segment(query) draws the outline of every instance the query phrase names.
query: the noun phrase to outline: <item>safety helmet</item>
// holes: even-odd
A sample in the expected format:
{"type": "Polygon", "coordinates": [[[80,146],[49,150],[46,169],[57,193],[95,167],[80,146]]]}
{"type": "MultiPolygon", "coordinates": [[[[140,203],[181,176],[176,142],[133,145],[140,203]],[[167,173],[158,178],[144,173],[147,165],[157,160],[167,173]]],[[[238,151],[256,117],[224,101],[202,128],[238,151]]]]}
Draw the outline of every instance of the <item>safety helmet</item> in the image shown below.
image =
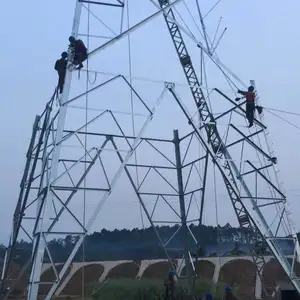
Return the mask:
{"type": "Polygon", "coordinates": [[[68,55],[68,53],[64,51],[65,52],[62,52],[61,56],[62,58],[66,58],[68,55]]]}
{"type": "Polygon", "coordinates": [[[205,296],[207,298],[205,299],[209,299],[212,300],[213,298],[212,294],[209,292],[207,292],[205,296]]]}
{"type": "Polygon", "coordinates": [[[231,287],[230,286],[226,286],[225,289],[225,291],[231,291],[231,287]]]}
{"type": "Polygon", "coordinates": [[[251,92],[255,91],[254,90],[254,85],[253,87],[252,85],[248,87],[248,91],[251,92]]]}
{"type": "Polygon", "coordinates": [[[175,272],[172,268],[170,271],[169,269],[168,275],[170,276],[174,276],[175,274],[175,272]]]}
{"type": "Polygon", "coordinates": [[[76,40],[74,36],[70,36],[69,38],[69,42],[74,42],[76,40]]]}

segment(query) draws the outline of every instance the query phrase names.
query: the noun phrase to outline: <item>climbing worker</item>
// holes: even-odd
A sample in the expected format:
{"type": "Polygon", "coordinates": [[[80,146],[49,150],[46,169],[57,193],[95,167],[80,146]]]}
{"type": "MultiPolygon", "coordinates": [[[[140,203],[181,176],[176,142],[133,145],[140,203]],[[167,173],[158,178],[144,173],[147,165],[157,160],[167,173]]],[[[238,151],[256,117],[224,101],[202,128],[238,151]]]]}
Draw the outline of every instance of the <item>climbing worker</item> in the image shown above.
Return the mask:
{"type": "Polygon", "coordinates": [[[56,61],[54,68],[58,73],[58,85],[59,93],[62,94],[64,85],[66,72],[67,64],[67,59],[68,55],[66,51],[61,54],[61,58],[56,61]]]}
{"type": "Polygon", "coordinates": [[[73,65],[78,66],[77,69],[79,70],[84,67],[83,66],[82,62],[86,60],[88,55],[87,53],[87,49],[82,40],[78,39],[77,40],[72,36],[69,37],[69,41],[70,43],[69,48],[72,52],[74,56],[73,57],[73,65]]]}
{"type": "Polygon", "coordinates": [[[175,290],[175,286],[176,280],[175,278],[176,274],[174,270],[172,268],[168,273],[168,277],[166,278],[164,283],[165,289],[165,291],[164,300],[171,299],[171,300],[175,300],[175,296],[174,294],[175,290]]]}
{"type": "Polygon", "coordinates": [[[209,291],[207,294],[206,292],[206,296],[205,294],[204,300],[213,300],[213,297],[211,293],[209,291]]]}
{"type": "Polygon", "coordinates": [[[232,290],[230,286],[226,286],[225,289],[225,293],[224,300],[237,300],[237,298],[232,294],[232,290]]]}
{"type": "MultiPolygon", "coordinates": [[[[249,128],[253,126],[254,117],[255,107],[255,95],[254,88],[253,86],[249,86],[248,89],[248,91],[244,91],[238,90],[237,92],[242,95],[246,98],[246,116],[248,120],[249,124],[249,128]]],[[[238,101],[242,98],[236,98],[236,101],[238,101]]]]}

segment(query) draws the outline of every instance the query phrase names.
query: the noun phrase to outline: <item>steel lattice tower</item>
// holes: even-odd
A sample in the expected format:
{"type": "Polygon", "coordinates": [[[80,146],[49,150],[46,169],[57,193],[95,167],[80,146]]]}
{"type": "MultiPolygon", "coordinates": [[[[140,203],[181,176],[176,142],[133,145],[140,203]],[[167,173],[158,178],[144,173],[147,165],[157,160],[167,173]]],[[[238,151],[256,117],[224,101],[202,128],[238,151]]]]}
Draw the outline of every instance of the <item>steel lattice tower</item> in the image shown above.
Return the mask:
{"type": "MultiPolygon", "coordinates": [[[[37,299],[43,262],[46,256],[57,277],[45,299],[49,299],[59,290],[60,284],[78,250],[82,248],[84,238],[92,227],[102,208],[118,189],[118,182],[125,176],[169,261],[173,265],[172,248],[172,239],[178,232],[183,231],[182,254],[191,294],[195,275],[194,260],[191,255],[201,244],[201,237],[195,236],[188,225],[197,222],[202,223],[204,205],[211,166],[217,171],[219,184],[222,180],[242,230],[261,279],[264,263],[263,248],[268,247],[284,269],[296,288],[300,293],[300,283],[293,270],[298,256],[298,240],[289,220],[286,199],[278,180],[277,160],[267,139],[268,131],[261,114],[256,116],[254,129],[237,128],[235,120],[245,121],[244,103],[238,104],[220,88],[215,87],[209,96],[203,90],[203,83],[198,78],[194,65],[183,38],[184,33],[198,47],[228,80],[232,82],[232,76],[211,49],[202,18],[201,22],[204,35],[203,43],[190,34],[178,21],[173,10],[180,1],[162,0],[158,1],[148,0],[156,8],[156,12],[130,28],[122,30],[95,47],[89,46],[88,68],[81,72],[82,86],[73,78],[75,71],[68,68],[63,93],[58,99],[59,105],[55,106],[56,93],[51,97],[42,115],[36,117],[34,124],[18,201],[14,214],[10,244],[7,250],[3,273],[2,289],[3,299],[7,299],[17,280],[9,281],[8,270],[14,254],[16,242],[22,230],[33,242],[32,258],[24,265],[19,277],[30,269],[30,276],[27,299],[37,299]],[[93,86],[85,80],[102,73],[94,70],[93,58],[159,16],[163,16],[188,84],[184,89],[171,82],[162,84],[157,98],[151,100],[138,88],[124,74],[116,75],[104,80],[96,78],[93,86]],[[49,243],[53,238],[67,235],[78,235],[68,259],[59,273],[52,258],[49,243]],[[159,113],[160,107],[165,100],[178,108],[177,116],[181,115],[176,127],[169,131],[168,137],[161,137],[156,127],[151,127],[154,121],[160,124],[159,113]],[[156,219],[155,210],[159,202],[165,203],[177,219],[169,221],[156,219]],[[85,203],[93,200],[90,217],[80,219],[72,202],[85,203]],[[167,239],[159,234],[156,224],[180,224],[173,236],[167,239]],[[227,108],[216,116],[209,105],[210,96],[225,102],[227,108]],[[135,102],[137,113],[128,111],[120,99],[127,93],[135,102]],[[109,97],[102,110],[98,107],[91,109],[90,104],[109,97]],[[286,256],[284,240],[292,247],[293,257],[286,256]],[[141,118],[135,124],[134,133],[129,125],[133,115],[141,118]],[[190,209],[192,201],[199,204],[199,212],[195,213],[190,209]],[[228,126],[224,133],[220,127],[223,119],[228,126]],[[129,115],[129,119],[117,119],[120,113],[129,115]],[[159,178],[167,185],[153,184],[159,178]],[[70,144],[75,145],[79,150],[69,150],[70,144]],[[72,109],[82,113],[72,115],[72,109]],[[148,205],[152,197],[154,206],[148,205]],[[189,99],[193,105],[188,105],[189,99]]],[[[119,10],[121,21],[124,15],[124,3],[120,0],[103,2],[77,0],[71,34],[75,37],[82,35],[83,11],[107,7],[119,10]]]]}

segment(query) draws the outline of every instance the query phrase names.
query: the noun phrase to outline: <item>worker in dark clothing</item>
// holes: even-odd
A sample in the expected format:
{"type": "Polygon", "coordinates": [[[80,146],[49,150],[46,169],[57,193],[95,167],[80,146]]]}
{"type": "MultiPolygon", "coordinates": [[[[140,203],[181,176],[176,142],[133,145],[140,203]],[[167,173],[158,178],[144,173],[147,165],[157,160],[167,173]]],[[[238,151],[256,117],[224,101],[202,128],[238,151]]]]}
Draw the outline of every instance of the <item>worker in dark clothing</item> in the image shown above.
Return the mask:
{"type": "Polygon", "coordinates": [[[165,280],[164,284],[165,288],[165,291],[164,300],[175,300],[175,294],[174,296],[175,288],[175,283],[176,285],[175,277],[176,275],[174,270],[170,270],[168,274],[168,276],[165,280]]]}
{"type": "Polygon", "coordinates": [[[76,68],[79,70],[84,67],[83,66],[82,62],[86,60],[88,56],[87,51],[87,49],[84,44],[82,40],[78,39],[77,41],[73,36],[70,36],[69,39],[70,43],[69,47],[71,50],[73,54],[73,63],[75,66],[79,66],[76,68]]]}
{"type": "Polygon", "coordinates": [[[63,52],[61,55],[61,58],[57,60],[54,67],[55,69],[58,73],[58,77],[59,77],[58,81],[58,85],[59,93],[62,94],[63,90],[63,88],[65,80],[66,71],[67,65],[67,59],[68,55],[67,52],[63,52]]]}
{"type": "MultiPolygon", "coordinates": [[[[253,86],[249,86],[248,91],[244,91],[238,90],[238,93],[242,95],[246,98],[246,116],[248,120],[249,124],[249,128],[253,126],[254,117],[255,107],[255,95],[254,88],[253,86]]],[[[238,101],[242,98],[236,98],[237,102],[238,101]]]]}
{"type": "Polygon", "coordinates": [[[239,300],[232,294],[232,290],[230,286],[226,286],[225,289],[225,295],[224,300],[239,300]]]}
{"type": "Polygon", "coordinates": [[[205,298],[204,296],[203,300],[213,300],[213,295],[209,292],[207,294],[206,292],[205,298]]]}

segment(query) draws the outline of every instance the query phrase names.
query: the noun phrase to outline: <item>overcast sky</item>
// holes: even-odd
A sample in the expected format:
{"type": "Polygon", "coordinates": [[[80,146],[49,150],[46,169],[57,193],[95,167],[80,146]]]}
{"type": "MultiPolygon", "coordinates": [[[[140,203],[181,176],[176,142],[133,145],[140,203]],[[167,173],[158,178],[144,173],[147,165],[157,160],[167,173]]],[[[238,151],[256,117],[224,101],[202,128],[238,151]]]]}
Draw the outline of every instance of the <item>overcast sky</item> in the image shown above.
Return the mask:
{"type": "MultiPolygon", "coordinates": [[[[25,157],[35,115],[40,113],[53,92],[57,81],[57,75],[53,68],[55,61],[67,47],[72,24],[75,0],[38,1],[32,0],[24,2],[5,1],[2,5],[0,15],[0,34],[3,44],[1,48],[2,68],[0,75],[2,102],[0,124],[0,154],[1,175],[0,198],[1,203],[0,218],[0,242],[5,242],[8,236],[13,212],[19,191],[19,186],[25,162],[25,157]]],[[[291,0],[287,4],[280,1],[251,1],[223,0],[213,12],[205,18],[209,35],[213,37],[220,16],[223,17],[219,33],[227,26],[227,31],[217,50],[221,60],[245,82],[255,78],[261,99],[261,105],[270,108],[300,112],[298,87],[300,63],[297,59],[299,46],[299,17],[300,5],[299,1],[291,0]]],[[[132,34],[132,75],[138,77],[144,77],[162,81],[174,81],[185,84],[173,45],[166,29],[162,16],[132,34]]],[[[299,172],[300,160],[298,155],[299,143],[297,137],[300,130],[266,112],[265,116],[279,165],[280,173],[292,207],[294,219],[298,230],[300,230],[298,201],[300,193],[299,182],[299,172]]],[[[132,192],[126,190],[126,183],[122,183],[112,201],[105,206],[105,211],[96,222],[94,230],[141,226],[138,206],[132,192]],[[120,201],[120,196],[125,194],[126,201],[120,201]]],[[[90,69],[106,72],[128,74],[128,49],[127,38],[90,60],[90,69]]],[[[150,130],[151,136],[163,134],[164,129],[172,135],[172,129],[180,129],[181,136],[190,129],[185,120],[180,122],[170,100],[166,100],[158,114],[162,121],[155,121],[150,130]]],[[[97,95],[97,99],[102,99],[100,108],[107,108],[111,105],[116,110],[128,110],[120,104],[122,98],[129,95],[119,84],[111,94],[107,91],[97,95]],[[119,99],[115,106],[111,99],[119,99]]],[[[130,0],[130,23],[134,24],[155,11],[155,7],[147,0],[130,0]]],[[[157,84],[135,81],[134,86],[151,107],[164,87],[162,83],[157,84]]],[[[121,9],[91,8],[115,32],[120,31],[121,9]]],[[[208,72],[209,88],[218,87],[231,96],[235,96],[215,68],[208,72]]],[[[233,213],[228,202],[219,201],[219,222],[223,224],[229,222],[235,224],[233,213]]],[[[186,23],[197,38],[201,39],[196,27],[184,6],[180,5],[178,9],[186,23]]],[[[90,25],[90,34],[112,36],[111,32],[94,19],[90,25]]],[[[184,35],[199,74],[200,51],[191,40],[184,35]]],[[[79,82],[76,73],[73,77],[71,96],[85,89],[84,72],[79,82]]],[[[205,223],[216,225],[215,206],[211,200],[206,211],[205,223]]],[[[195,1],[191,1],[190,8],[198,26],[200,23],[196,11],[195,1]]],[[[73,128],[77,128],[81,125],[78,115],[74,114],[71,121],[73,128]]],[[[299,117],[279,114],[283,117],[300,126],[299,117]]],[[[92,38],[88,48],[93,49],[104,41],[92,38]]],[[[108,126],[105,122],[93,128],[101,132],[107,132],[108,126]]],[[[225,108],[220,104],[214,103],[214,112],[222,112],[225,108]]],[[[124,117],[121,122],[130,129],[131,120],[124,117]]],[[[161,207],[160,220],[167,217],[166,211],[161,207]]],[[[83,13],[82,33],[86,28],[86,17],[83,13]]],[[[181,97],[188,97],[189,91],[182,88],[181,97]]],[[[205,4],[202,11],[204,15],[212,5],[205,4]]],[[[96,79],[100,82],[109,78],[100,74],[96,79]]],[[[224,190],[217,193],[222,197],[224,190]]],[[[115,165],[112,159],[109,164],[115,165]]]]}

